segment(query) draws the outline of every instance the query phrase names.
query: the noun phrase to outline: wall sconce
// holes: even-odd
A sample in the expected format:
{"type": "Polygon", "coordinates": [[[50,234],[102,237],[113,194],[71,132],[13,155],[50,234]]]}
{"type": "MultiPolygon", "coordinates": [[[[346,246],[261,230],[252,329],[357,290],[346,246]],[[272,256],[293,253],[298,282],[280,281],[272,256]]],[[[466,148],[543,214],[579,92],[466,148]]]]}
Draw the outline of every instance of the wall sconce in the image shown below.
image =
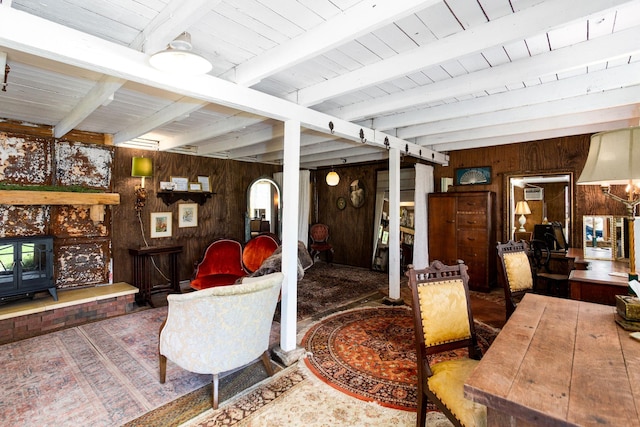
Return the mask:
{"type": "Polygon", "coordinates": [[[141,177],[141,184],[135,186],[135,194],[136,196],[135,209],[138,213],[143,209],[146,203],[147,194],[144,186],[145,182],[145,177],[149,177],[153,176],[153,164],[151,158],[139,157],[132,157],[132,166],[131,177],[141,177]]]}
{"type": "MultiPolygon", "coordinates": [[[[625,205],[627,210],[629,237],[629,280],[637,279],[635,261],[634,216],[635,206],[640,204],[639,192],[633,181],[640,181],[640,126],[598,133],[591,136],[590,148],[585,166],[577,182],[578,185],[600,185],[604,195],[625,205]],[[610,192],[610,185],[626,185],[627,199],[620,197],[610,192]]],[[[628,291],[633,294],[630,286],[628,291]]]]}
{"type": "Polygon", "coordinates": [[[526,218],[525,215],[527,215],[531,214],[531,211],[529,206],[527,202],[525,201],[519,201],[516,206],[515,213],[516,215],[520,215],[519,219],[520,227],[518,230],[520,232],[525,232],[526,230],[524,226],[526,222],[526,218]]]}
{"type": "Polygon", "coordinates": [[[189,33],[183,32],[171,42],[169,44],[166,49],[154,54],[148,59],[151,66],[161,71],[169,72],[178,74],[189,75],[207,74],[212,68],[212,64],[205,58],[191,51],[192,50],[191,37],[189,33]]]}

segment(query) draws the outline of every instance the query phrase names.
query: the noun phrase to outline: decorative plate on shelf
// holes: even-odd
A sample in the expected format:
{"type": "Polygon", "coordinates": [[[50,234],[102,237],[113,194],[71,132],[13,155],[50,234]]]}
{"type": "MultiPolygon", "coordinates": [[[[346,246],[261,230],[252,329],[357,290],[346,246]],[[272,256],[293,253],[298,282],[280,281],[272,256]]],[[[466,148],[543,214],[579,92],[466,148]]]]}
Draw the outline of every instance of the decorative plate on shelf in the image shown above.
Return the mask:
{"type": "Polygon", "coordinates": [[[343,210],[346,206],[346,201],[344,197],[339,197],[336,202],[338,209],[343,210]]]}

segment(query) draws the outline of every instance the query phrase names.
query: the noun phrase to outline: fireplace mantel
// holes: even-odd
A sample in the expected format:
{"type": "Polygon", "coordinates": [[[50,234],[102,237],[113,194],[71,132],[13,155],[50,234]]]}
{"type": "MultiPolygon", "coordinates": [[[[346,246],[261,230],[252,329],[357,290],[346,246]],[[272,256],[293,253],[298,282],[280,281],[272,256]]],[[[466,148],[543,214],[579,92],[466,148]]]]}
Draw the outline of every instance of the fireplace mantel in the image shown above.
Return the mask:
{"type": "Polygon", "coordinates": [[[11,205],[118,205],[120,202],[120,193],[92,193],[48,191],[10,190],[0,190],[0,204],[11,205]]]}

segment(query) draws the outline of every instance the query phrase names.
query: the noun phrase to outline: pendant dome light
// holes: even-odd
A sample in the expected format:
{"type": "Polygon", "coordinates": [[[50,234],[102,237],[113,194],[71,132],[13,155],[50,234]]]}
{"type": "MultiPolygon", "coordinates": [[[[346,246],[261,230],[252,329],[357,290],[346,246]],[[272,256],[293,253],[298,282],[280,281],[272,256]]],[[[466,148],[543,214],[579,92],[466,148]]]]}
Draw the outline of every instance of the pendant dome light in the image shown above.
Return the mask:
{"type": "Polygon", "coordinates": [[[191,37],[189,33],[184,32],[177,37],[163,50],[154,54],[148,59],[151,66],[161,71],[184,75],[195,75],[208,73],[212,68],[212,64],[205,58],[193,52],[192,51],[191,37]]]}
{"type": "Polygon", "coordinates": [[[332,169],[326,176],[326,181],[327,185],[332,186],[337,186],[340,180],[339,174],[332,169]]]}

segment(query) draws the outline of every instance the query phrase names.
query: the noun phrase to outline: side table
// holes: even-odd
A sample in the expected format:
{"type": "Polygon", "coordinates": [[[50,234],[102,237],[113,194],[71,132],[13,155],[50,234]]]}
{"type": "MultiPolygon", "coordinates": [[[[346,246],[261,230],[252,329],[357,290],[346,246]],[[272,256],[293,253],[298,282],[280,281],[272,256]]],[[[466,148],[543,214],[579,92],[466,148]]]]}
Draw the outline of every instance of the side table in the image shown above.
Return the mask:
{"type": "Polygon", "coordinates": [[[184,246],[178,245],[173,246],[156,246],[136,248],[130,248],[129,252],[132,257],[133,265],[133,285],[137,287],[141,291],[136,295],[136,299],[139,304],[148,304],[153,307],[151,296],[153,293],[170,291],[176,292],[180,292],[178,265],[178,257],[184,246]],[[169,255],[170,281],[170,285],[151,286],[151,274],[149,262],[150,258],[159,255],[169,255]]]}

